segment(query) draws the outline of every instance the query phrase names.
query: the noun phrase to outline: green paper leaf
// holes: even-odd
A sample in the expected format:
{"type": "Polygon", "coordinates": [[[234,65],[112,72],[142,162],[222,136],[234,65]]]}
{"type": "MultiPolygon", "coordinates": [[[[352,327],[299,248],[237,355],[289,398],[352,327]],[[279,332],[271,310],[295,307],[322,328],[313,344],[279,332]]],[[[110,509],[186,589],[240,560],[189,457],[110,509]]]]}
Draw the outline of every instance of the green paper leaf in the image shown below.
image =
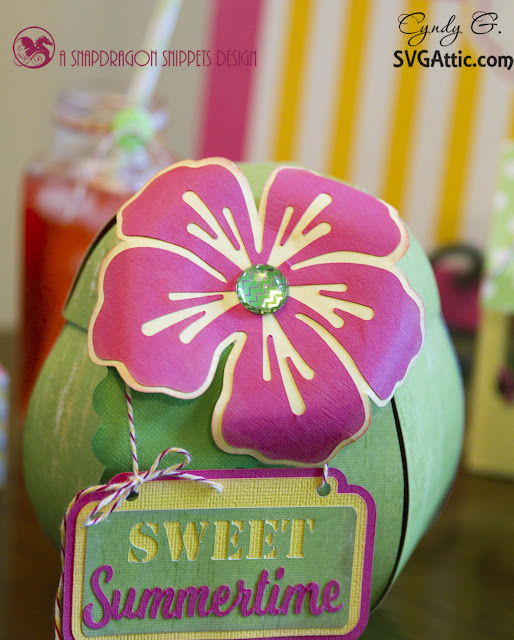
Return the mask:
{"type": "MultiPolygon", "coordinates": [[[[201,397],[191,400],[183,400],[157,393],[144,393],[132,390],[132,400],[139,467],[142,471],[148,469],[163,450],[169,447],[179,447],[187,450],[193,457],[188,469],[225,468],[253,468],[259,465],[253,457],[230,454],[222,451],[215,445],[211,431],[211,419],[215,404],[221,392],[224,368],[231,346],[223,353],[213,381],[208,389],[201,397]]],[[[93,399],[94,408],[102,419],[102,423],[92,439],[93,453],[105,467],[101,482],[105,483],[118,473],[132,471],[132,462],[124,382],[114,368],[109,368],[107,375],[96,388],[93,399]]],[[[170,453],[161,463],[160,469],[182,461],[184,456],[170,453]]]]}

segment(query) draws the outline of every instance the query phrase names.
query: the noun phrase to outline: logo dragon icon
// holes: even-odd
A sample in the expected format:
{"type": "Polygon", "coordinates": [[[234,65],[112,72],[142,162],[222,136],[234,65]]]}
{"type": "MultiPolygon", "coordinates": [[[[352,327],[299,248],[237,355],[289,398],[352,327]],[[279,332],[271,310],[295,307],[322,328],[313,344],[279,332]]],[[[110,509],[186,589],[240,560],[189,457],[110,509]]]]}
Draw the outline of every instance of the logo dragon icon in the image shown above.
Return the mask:
{"type": "Polygon", "coordinates": [[[29,68],[36,69],[47,65],[53,57],[55,50],[55,44],[53,39],[49,32],[39,27],[30,27],[21,31],[16,37],[13,44],[13,48],[16,64],[29,68]]]}

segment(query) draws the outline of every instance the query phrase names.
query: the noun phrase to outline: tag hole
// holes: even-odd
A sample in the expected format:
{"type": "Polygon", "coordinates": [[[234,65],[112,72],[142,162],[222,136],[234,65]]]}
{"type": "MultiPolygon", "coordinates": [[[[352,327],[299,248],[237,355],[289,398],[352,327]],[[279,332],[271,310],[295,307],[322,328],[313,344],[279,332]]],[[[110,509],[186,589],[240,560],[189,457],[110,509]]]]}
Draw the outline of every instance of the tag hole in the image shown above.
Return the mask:
{"type": "Polygon", "coordinates": [[[136,500],[138,498],[139,494],[137,491],[132,491],[126,499],[127,501],[132,502],[136,500]]]}
{"type": "Polygon", "coordinates": [[[316,491],[317,491],[317,494],[321,497],[325,497],[330,494],[331,490],[331,486],[328,482],[323,485],[318,487],[316,491]]]}

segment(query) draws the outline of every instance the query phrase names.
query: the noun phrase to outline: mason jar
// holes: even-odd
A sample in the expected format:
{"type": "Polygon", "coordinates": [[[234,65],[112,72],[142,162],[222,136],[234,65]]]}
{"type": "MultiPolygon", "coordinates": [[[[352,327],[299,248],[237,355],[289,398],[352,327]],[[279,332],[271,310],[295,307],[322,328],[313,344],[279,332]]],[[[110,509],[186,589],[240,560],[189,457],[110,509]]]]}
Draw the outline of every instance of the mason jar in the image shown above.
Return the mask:
{"type": "Polygon", "coordinates": [[[98,231],[126,200],[157,172],[176,160],[163,144],[163,134],[168,122],[168,114],[162,103],[156,101],[142,113],[144,122],[144,136],[127,141],[118,139],[113,124],[127,106],[123,95],[74,90],[63,93],[54,110],[55,131],[51,148],[30,165],[24,177],[24,250],[23,329],[21,351],[21,408],[25,407],[37,375],[63,324],[61,313],[70,285],[88,247],[98,231]]]}

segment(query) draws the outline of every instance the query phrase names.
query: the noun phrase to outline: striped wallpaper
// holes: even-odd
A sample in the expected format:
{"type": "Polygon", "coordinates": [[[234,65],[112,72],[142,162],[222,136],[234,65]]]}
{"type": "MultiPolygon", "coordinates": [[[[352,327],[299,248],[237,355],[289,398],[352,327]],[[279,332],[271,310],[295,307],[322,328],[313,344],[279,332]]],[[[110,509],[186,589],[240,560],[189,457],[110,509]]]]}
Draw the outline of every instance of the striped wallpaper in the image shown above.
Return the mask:
{"type": "MultiPolygon", "coordinates": [[[[489,51],[477,36],[472,40],[468,32],[471,15],[477,8],[473,2],[440,0],[214,0],[209,4],[210,18],[209,48],[214,49],[257,49],[257,65],[252,68],[208,67],[204,75],[203,106],[195,152],[197,156],[224,155],[235,160],[290,160],[353,182],[395,205],[426,249],[462,240],[482,247],[486,240],[501,140],[514,134],[513,71],[501,73],[491,68],[452,68],[394,67],[394,50],[407,48],[406,38],[397,28],[400,13],[425,12],[427,24],[443,26],[454,13],[464,32],[452,46],[439,47],[437,35],[429,36],[419,48],[476,55],[489,51]]],[[[511,0],[483,1],[499,13],[498,23],[512,21],[514,9],[511,0]]],[[[505,40],[499,40],[504,53],[514,54],[514,34],[506,28],[505,40]]]]}

